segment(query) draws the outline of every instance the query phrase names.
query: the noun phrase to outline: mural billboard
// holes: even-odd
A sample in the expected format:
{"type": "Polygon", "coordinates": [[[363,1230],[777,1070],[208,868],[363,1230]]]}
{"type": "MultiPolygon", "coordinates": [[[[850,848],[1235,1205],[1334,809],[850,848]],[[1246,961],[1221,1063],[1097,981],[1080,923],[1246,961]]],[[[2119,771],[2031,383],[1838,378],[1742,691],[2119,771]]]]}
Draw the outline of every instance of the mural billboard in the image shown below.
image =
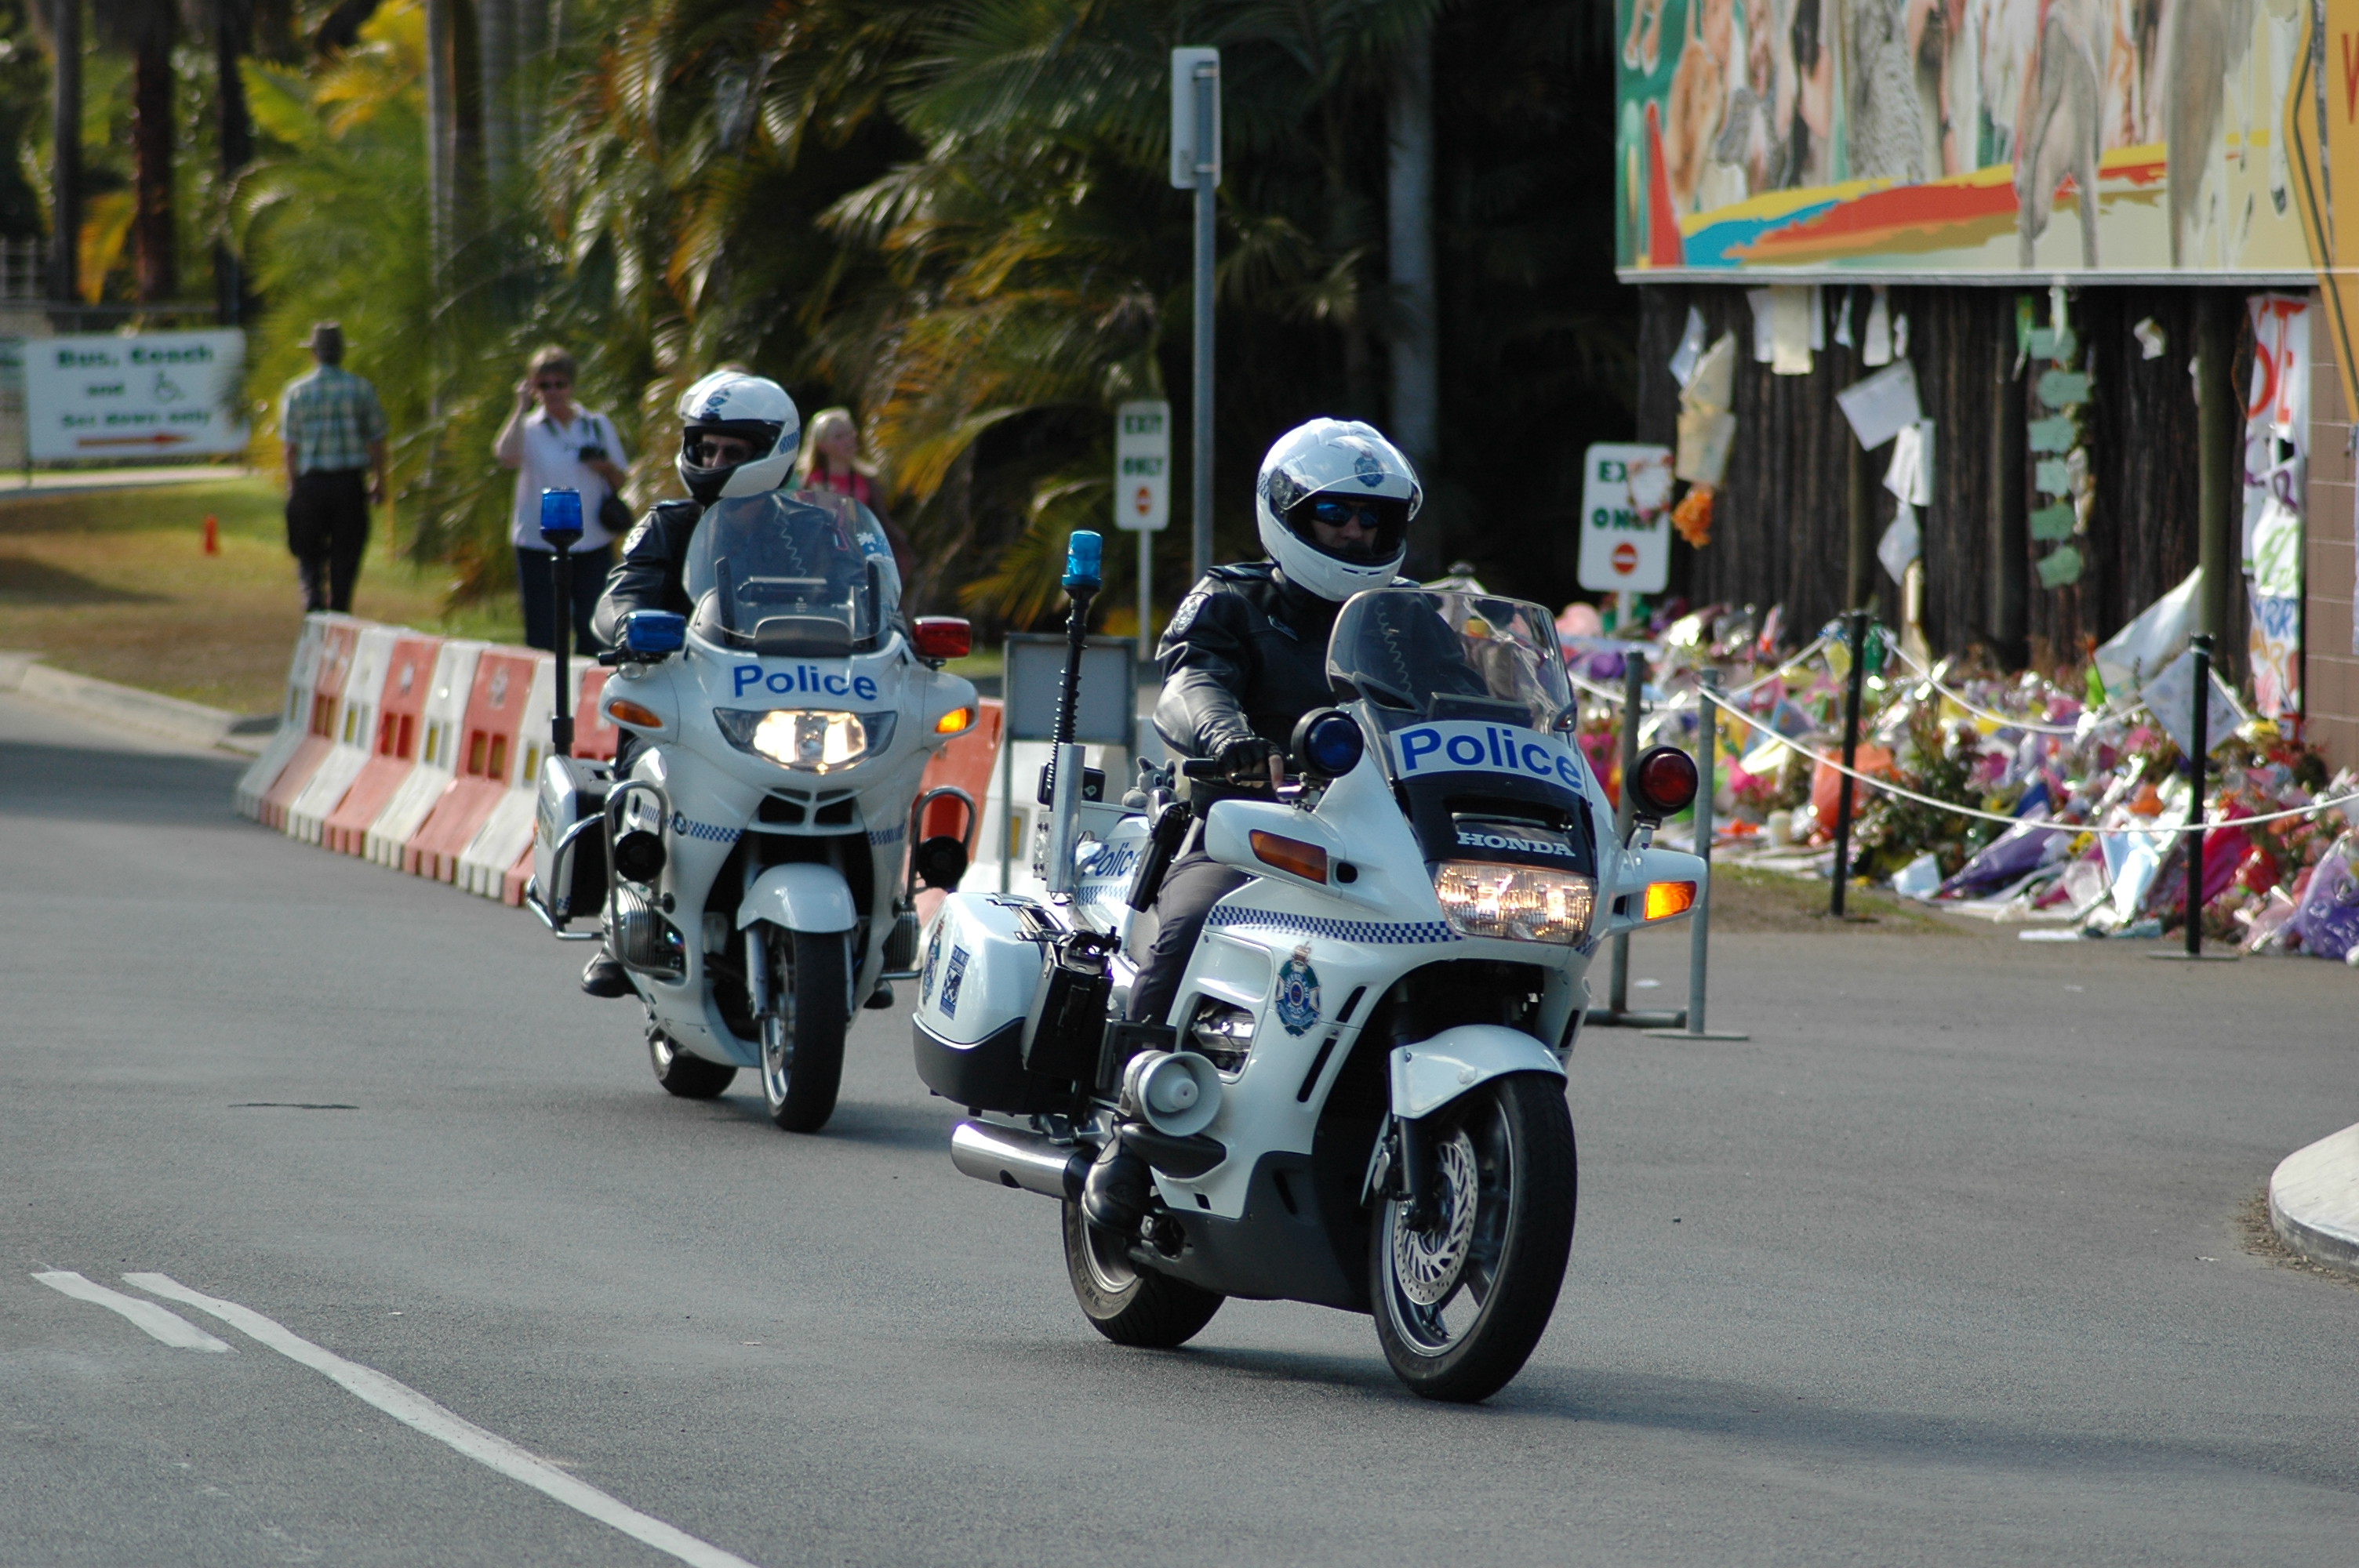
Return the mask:
{"type": "Polygon", "coordinates": [[[2051,276],[2074,274],[2309,275],[2310,268],[2281,127],[2311,0],[1617,0],[1617,266],[1633,275],[1654,269],[2051,276]]]}

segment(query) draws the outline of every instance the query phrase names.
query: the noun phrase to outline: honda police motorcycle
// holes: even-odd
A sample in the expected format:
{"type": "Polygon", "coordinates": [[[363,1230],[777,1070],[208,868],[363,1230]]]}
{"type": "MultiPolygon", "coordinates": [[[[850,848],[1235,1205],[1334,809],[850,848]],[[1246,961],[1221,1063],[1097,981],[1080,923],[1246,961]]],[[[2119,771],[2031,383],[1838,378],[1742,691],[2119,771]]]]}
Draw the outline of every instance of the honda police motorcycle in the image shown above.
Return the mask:
{"type": "MultiPolygon", "coordinates": [[[[1693,799],[1697,771],[1684,752],[1657,747],[1633,770],[1636,827],[1618,841],[1613,808],[1573,740],[1577,709],[1550,617],[1538,606],[1476,592],[1386,588],[1356,594],[1338,612],[1326,663],[1337,705],[1304,715],[1288,747],[1295,779],[1268,801],[1222,799],[1194,821],[1169,773],[1142,768],[1142,787],[1114,806],[1073,744],[1055,748],[1038,864],[1049,897],[951,893],[927,931],[913,1033],[919,1073],[934,1090],[970,1108],[951,1141],[954,1165],[969,1175],[1060,1200],[1069,1279],[1086,1317],[1105,1337],[1128,1346],[1173,1346],[1196,1335],[1227,1297],[1304,1301],[1372,1314],[1387,1360],[1407,1386],[1430,1399],[1479,1400],[1515,1377],[1548,1325],[1564,1275],[1574,1221],[1576,1160],[1565,1071],[1586,1006],[1588,963],[1611,935],[1685,914],[1708,874],[1700,858],[1650,847],[1653,827],[1693,799]],[[1251,879],[1214,905],[1166,1022],[1123,1020],[1160,877],[1189,836],[1251,879]],[[1083,1213],[1082,1184],[1117,1135],[1153,1172],[1147,1213],[1133,1229],[1102,1229],[1083,1213]]],[[[1079,535],[1068,577],[1076,641],[1096,575],[1094,537],[1079,535]]]]}
{"type": "Polygon", "coordinates": [[[604,940],[645,1005],[654,1074],[669,1093],[697,1099],[720,1095],[741,1067],[756,1072],[771,1119],[787,1130],[816,1131],[833,1113],[850,1017],[858,1005],[889,1005],[891,979],[915,978],[917,882],[952,889],[964,871],[980,811],[963,790],[920,791],[929,758],[978,719],[975,688],[940,666],[970,650],[967,622],[946,617],[902,623],[897,571],[883,532],[864,508],[772,491],[715,502],[697,523],[683,567],[691,616],[641,610],[625,616],[599,711],[638,738],[625,772],[560,754],[547,762],[540,783],[531,905],[560,937],[604,940]],[[931,802],[947,795],[963,804],[964,836],[929,838],[904,858],[931,802]]]}

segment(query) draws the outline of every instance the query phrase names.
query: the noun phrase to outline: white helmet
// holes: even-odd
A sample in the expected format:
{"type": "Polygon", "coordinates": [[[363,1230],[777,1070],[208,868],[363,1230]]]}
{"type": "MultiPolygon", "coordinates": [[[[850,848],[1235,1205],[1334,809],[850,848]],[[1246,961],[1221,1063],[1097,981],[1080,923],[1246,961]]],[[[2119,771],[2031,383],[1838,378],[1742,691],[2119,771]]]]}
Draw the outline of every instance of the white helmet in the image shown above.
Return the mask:
{"type": "Polygon", "coordinates": [[[1340,602],[1363,590],[1389,584],[1406,557],[1406,527],[1422,504],[1422,491],[1409,460],[1381,433],[1367,423],[1323,418],[1313,419],[1283,436],[1266,453],[1256,481],[1256,514],[1261,543],[1289,580],[1317,596],[1340,602]],[[1320,546],[1310,525],[1321,506],[1343,514],[1328,522],[1344,522],[1355,512],[1375,524],[1374,541],[1364,553],[1338,554],[1320,546]]]}
{"type": "Polygon", "coordinates": [[[723,370],[709,373],[682,393],[676,408],[683,431],[675,468],[692,496],[708,505],[723,498],[751,495],[775,489],[787,481],[799,444],[802,422],[794,402],[777,382],[741,372],[723,370]],[[729,435],[751,441],[756,455],[740,463],[706,468],[693,460],[699,436],[729,435]]]}

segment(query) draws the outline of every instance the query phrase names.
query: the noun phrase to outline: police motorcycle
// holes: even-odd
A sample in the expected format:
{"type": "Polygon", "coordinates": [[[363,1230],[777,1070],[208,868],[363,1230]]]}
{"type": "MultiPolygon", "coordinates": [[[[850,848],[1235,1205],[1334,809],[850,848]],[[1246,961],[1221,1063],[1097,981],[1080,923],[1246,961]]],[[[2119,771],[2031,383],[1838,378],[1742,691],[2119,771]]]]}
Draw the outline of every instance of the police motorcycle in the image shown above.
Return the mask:
{"type": "Polygon", "coordinates": [[[647,1009],[647,1039],[656,1078],[674,1096],[715,1098],[743,1067],[756,1071],[771,1119],[785,1130],[817,1131],[832,1114],[853,1009],[891,1004],[890,980],[916,977],[918,884],[953,889],[965,870],[980,810],[963,790],[919,790],[929,758],[978,719],[975,688],[940,666],[970,650],[968,622],[945,616],[903,624],[894,557],[873,515],[858,504],[775,491],[715,502],[696,524],[683,565],[691,616],[638,610],[625,617],[599,711],[639,740],[623,773],[556,747],[539,780],[534,870],[526,900],[560,939],[605,940],[647,1009]],[[928,806],[946,795],[962,803],[964,833],[915,842],[928,806]]]}
{"type": "MultiPolygon", "coordinates": [[[[1571,738],[1577,709],[1549,615],[1538,606],[1477,592],[1379,588],[1347,600],[1335,621],[1326,666],[1338,705],[1303,715],[1288,747],[1294,779],[1267,802],[1223,799],[1195,818],[1169,772],[1142,768],[1142,786],[1115,806],[1064,735],[1052,752],[1038,860],[1046,898],[953,892],[928,930],[913,1031],[918,1070],[929,1087],[971,1109],[951,1138],[953,1164],[968,1175],[1060,1200],[1069,1280],[1087,1320],[1114,1343],[1168,1348],[1195,1336],[1227,1297],[1296,1300],[1372,1314],[1388,1364],[1413,1391],[1434,1400],[1480,1400],[1515,1377],[1546,1329],[1568,1263],[1577,1184],[1565,1068],[1586,1008],[1588,963],[1612,935],[1685,914],[1702,887],[1704,861],[1650,845],[1654,827],[1692,800],[1697,771],[1684,752],[1656,747],[1634,769],[1635,828],[1617,842],[1613,808],[1571,738]],[[1127,994],[1151,941],[1149,909],[1163,874],[1188,837],[1251,879],[1214,905],[1165,1023],[1122,1021],[1127,994]],[[1153,1173],[1145,1215],[1133,1230],[1100,1229],[1080,1203],[1085,1177],[1118,1137],[1153,1173]]],[[[1095,536],[1077,534],[1065,583],[1074,599],[1065,703],[1071,712],[1082,617],[1097,575],[1095,536]]]]}

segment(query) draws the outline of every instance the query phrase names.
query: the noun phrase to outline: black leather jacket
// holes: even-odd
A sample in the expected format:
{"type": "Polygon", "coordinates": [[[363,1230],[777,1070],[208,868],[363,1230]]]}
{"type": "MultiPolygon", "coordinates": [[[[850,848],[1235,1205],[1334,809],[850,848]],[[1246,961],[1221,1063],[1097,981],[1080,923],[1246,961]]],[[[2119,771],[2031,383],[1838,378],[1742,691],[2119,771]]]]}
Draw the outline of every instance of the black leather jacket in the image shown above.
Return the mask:
{"type": "MultiPolygon", "coordinates": [[[[1328,643],[1340,606],[1289,582],[1273,561],[1215,566],[1191,590],[1165,631],[1158,651],[1165,683],[1154,716],[1158,731],[1176,752],[1196,758],[1213,757],[1234,741],[1256,735],[1283,748],[1301,714],[1333,701],[1325,669],[1328,643]]],[[[1206,789],[1200,782],[1196,800],[1237,794],[1231,789],[1206,789]]],[[[1394,586],[1415,587],[1413,579],[1395,579],[1394,586]]]]}
{"type": "Polygon", "coordinates": [[[601,643],[613,646],[618,642],[619,622],[625,614],[636,610],[659,610],[687,615],[693,611],[683,584],[684,565],[689,541],[705,508],[694,500],[678,499],[656,503],[625,537],[592,615],[592,631],[601,643]]]}

